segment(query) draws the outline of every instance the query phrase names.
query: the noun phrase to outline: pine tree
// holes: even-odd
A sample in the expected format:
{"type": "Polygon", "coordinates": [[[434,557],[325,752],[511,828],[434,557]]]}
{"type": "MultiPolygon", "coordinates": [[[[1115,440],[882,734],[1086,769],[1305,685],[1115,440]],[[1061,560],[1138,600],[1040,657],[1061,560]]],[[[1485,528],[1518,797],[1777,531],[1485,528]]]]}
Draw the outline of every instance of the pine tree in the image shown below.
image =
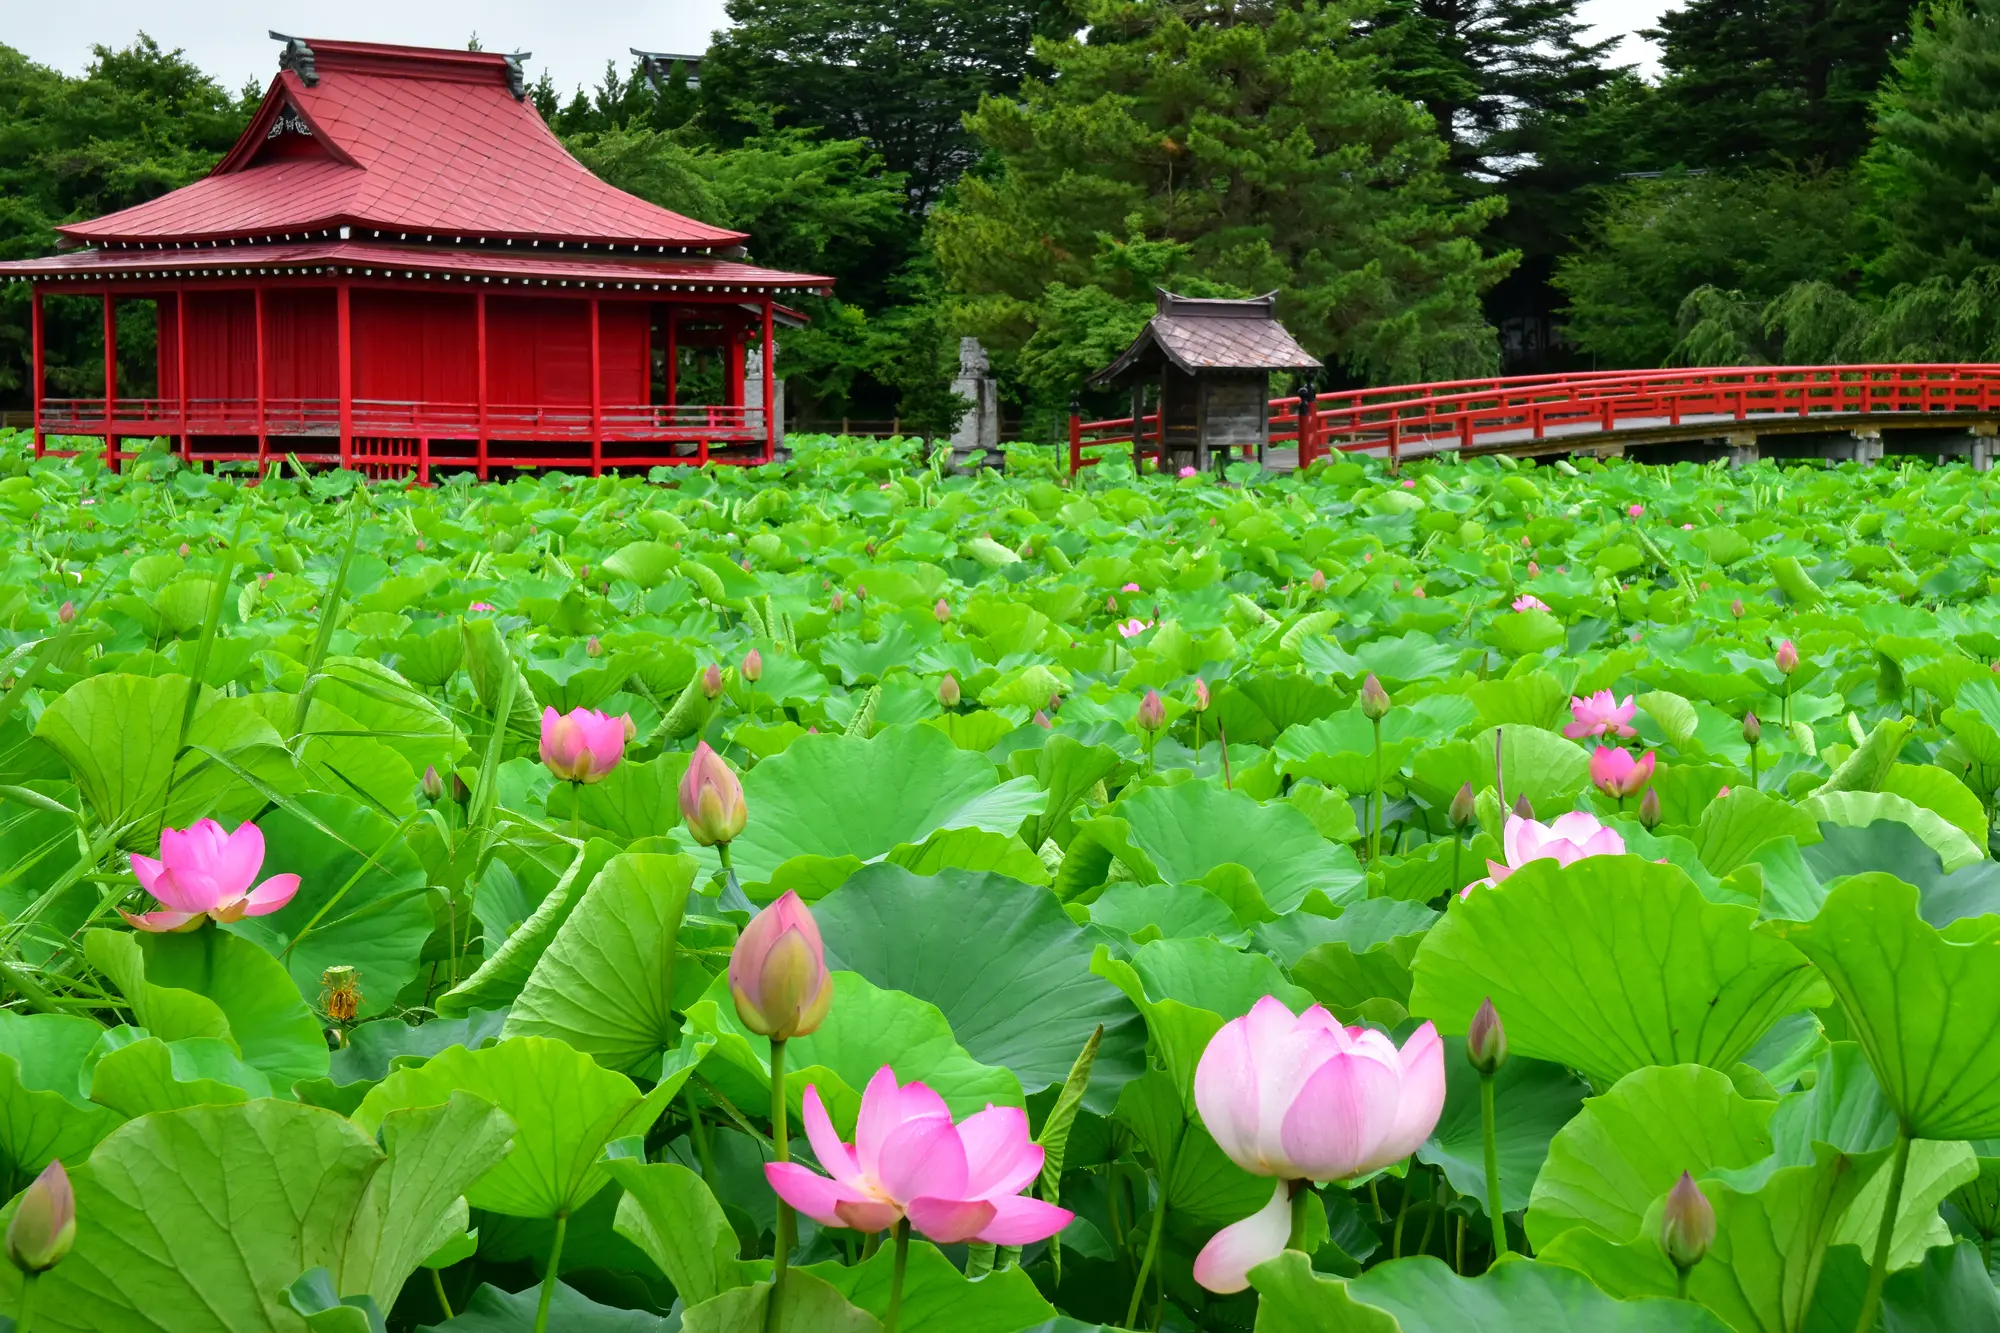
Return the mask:
{"type": "Polygon", "coordinates": [[[1035,373],[1029,386],[1045,397],[1068,397],[1078,368],[1039,356],[1059,327],[1063,343],[1112,342],[1150,309],[1154,282],[1245,294],[1278,289],[1281,317],[1308,347],[1360,377],[1380,382],[1483,371],[1496,363],[1494,336],[1481,314],[1479,297],[1512,265],[1513,255],[1482,255],[1478,233],[1502,207],[1501,201],[1459,202],[1444,171],[1448,151],[1423,108],[1382,88],[1354,7],[1306,2],[1248,9],[1146,0],[1097,0],[1088,8],[1089,39],[1038,40],[1037,56],[1054,77],[1024,82],[1019,99],[988,98],[968,122],[988,151],[991,167],[966,177],[932,221],[941,270],[975,333],[1035,373]]]}

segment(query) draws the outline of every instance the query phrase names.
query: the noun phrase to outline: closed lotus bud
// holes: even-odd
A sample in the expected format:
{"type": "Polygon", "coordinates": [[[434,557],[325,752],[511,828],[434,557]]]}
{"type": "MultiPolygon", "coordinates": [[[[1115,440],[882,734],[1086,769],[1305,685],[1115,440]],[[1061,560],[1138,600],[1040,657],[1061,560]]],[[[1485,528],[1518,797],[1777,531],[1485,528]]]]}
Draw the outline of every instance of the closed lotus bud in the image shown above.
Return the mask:
{"type": "Polygon", "coordinates": [[[1391,709],[1390,697],[1374,673],[1369,673],[1365,679],[1359,697],[1361,711],[1370,721],[1379,720],[1391,709]]]}
{"type": "Polygon", "coordinates": [[[1106,609],[1107,613],[1116,615],[1118,609],[1118,604],[1115,595],[1108,595],[1106,601],[1106,609]]]}
{"type": "Polygon", "coordinates": [[[442,798],[444,789],[443,782],[434,765],[427,765],[421,780],[421,790],[427,800],[434,803],[442,798]]]}
{"type": "Polygon", "coordinates": [[[1462,829],[1469,826],[1475,818],[1476,802],[1475,794],[1470,783],[1464,783],[1452,799],[1448,811],[1448,817],[1452,825],[1456,828],[1462,829]]]}
{"type": "Polygon", "coordinates": [[[961,688],[954,676],[948,673],[941,680],[938,687],[937,696],[941,706],[948,709],[956,708],[960,703],[962,696],[961,688]]]}
{"type": "Polygon", "coordinates": [[[723,689],[723,677],[719,665],[711,664],[703,670],[700,680],[700,689],[706,698],[712,700],[720,696],[723,689]]]}
{"type": "Polygon", "coordinates": [[[1137,721],[1140,728],[1149,733],[1158,731],[1164,722],[1164,704],[1157,690],[1148,690],[1137,709],[1137,721]]]}
{"type": "Polygon", "coordinates": [[[679,788],[679,806],[690,835],[703,846],[731,842],[747,824],[747,808],[740,781],[722,758],[703,740],[693,753],[679,788]]]}
{"type": "Polygon", "coordinates": [[[470,796],[470,789],[458,773],[454,771],[451,776],[452,800],[462,806],[469,802],[470,796]]]}
{"type": "Polygon", "coordinates": [[[1315,568],[1308,581],[1311,591],[1315,593],[1322,593],[1326,590],[1327,584],[1326,576],[1322,570],[1315,568]]]}
{"type": "Polygon", "coordinates": [[[1715,1238],[1717,1227],[1714,1210],[1689,1173],[1684,1171],[1668,1195],[1661,1216],[1660,1248],[1680,1272],[1687,1272],[1703,1260],[1715,1238]]]}
{"type": "Polygon", "coordinates": [[[1740,598],[1732,600],[1730,609],[1733,617],[1739,619],[1743,617],[1745,613],[1745,606],[1742,600],[1740,598]]]}
{"type": "Polygon", "coordinates": [[[1531,560],[1527,566],[1528,575],[1530,579],[1538,578],[1540,574],[1540,570],[1537,562],[1531,560]]]}
{"type": "Polygon", "coordinates": [[[1211,701],[1209,688],[1201,677],[1197,677],[1194,683],[1193,692],[1194,698],[1193,709],[1198,712],[1206,712],[1210,706],[1211,701]]]}
{"type": "Polygon", "coordinates": [[[1640,803],[1638,813],[1641,824],[1649,831],[1655,829],[1660,822],[1662,816],[1660,802],[1656,786],[1648,786],[1640,803]]]}
{"type": "Polygon", "coordinates": [[[1760,742],[1761,736],[1761,725],[1753,710],[1745,714],[1742,726],[1742,735],[1747,744],[1754,746],[1760,742]]]}
{"type": "Polygon", "coordinates": [[[739,1019],[749,1031],[781,1041],[812,1033],[822,1024],[835,992],[816,922],[797,893],[789,890],[751,920],[734,947],[728,969],[730,988],[739,1019]]]}
{"type": "Polygon", "coordinates": [[[857,602],[865,602],[868,595],[865,585],[857,584],[854,590],[854,595],[857,602]]]}
{"type": "Polygon", "coordinates": [[[24,1274],[40,1274],[54,1267],[70,1252],[76,1233],[74,1194],[68,1177],[60,1162],[52,1159],[25,1191],[5,1234],[7,1253],[10,1262],[24,1274]]]}
{"type": "Polygon", "coordinates": [[[830,612],[837,614],[842,612],[844,608],[844,601],[841,593],[836,591],[832,594],[830,602],[830,612]]]}
{"type": "Polygon", "coordinates": [[[603,646],[598,636],[590,636],[586,644],[586,655],[592,658],[597,658],[602,656],[604,652],[603,646]]]}
{"type": "Polygon", "coordinates": [[[1489,996],[1482,1003],[1469,1024],[1465,1040],[1468,1061],[1477,1073],[1490,1076],[1504,1065],[1508,1057],[1507,1041],[1504,1026],[1489,996]]]}
{"type": "Polygon", "coordinates": [[[426,541],[423,537],[419,536],[415,541],[414,545],[416,551],[420,553],[425,552],[427,548],[426,541]]]}
{"type": "Polygon", "coordinates": [[[577,576],[579,580],[583,580],[587,579],[591,567],[586,563],[578,565],[577,576]]]}
{"type": "Polygon", "coordinates": [[[1033,724],[1044,729],[1052,729],[1052,724],[1046,712],[1038,710],[1033,716],[1031,720],[1033,724]]]}
{"type": "Polygon", "coordinates": [[[184,559],[190,554],[190,548],[188,544],[184,542],[179,545],[177,552],[179,556],[184,559]]]}
{"type": "Polygon", "coordinates": [[[623,716],[625,738],[628,745],[637,737],[638,731],[636,723],[629,713],[623,716]]]}
{"type": "Polygon", "coordinates": [[[753,684],[761,680],[763,669],[761,654],[756,648],[752,648],[746,652],[740,667],[742,679],[753,684]]]}
{"type": "Polygon", "coordinates": [[[1512,807],[1512,813],[1520,818],[1530,820],[1534,819],[1534,809],[1527,795],[1524,793],[1517,797],[1512,807]]]}
{"type": "Polygon", "coordinates": [[[1775,655],[1775,663],[1781,674],[1790,675],[1799,666],[1799,655],[1793,641],[1785,640],[1779,646],[1775,655]]]}
{"type": "Polygon", "coordinates": [[[60,623],[67,624],[74,622],[77,614],[76,607],[72,601],[65,601],[61,606],[58,613],[58,619],[60,623]]]}
{"type": "Polygon", "coordinates": [[[942,625],[950,620],[950,607],[944,599],[940,598],[934,605],[934,615],[937,621],[942,625]]]}

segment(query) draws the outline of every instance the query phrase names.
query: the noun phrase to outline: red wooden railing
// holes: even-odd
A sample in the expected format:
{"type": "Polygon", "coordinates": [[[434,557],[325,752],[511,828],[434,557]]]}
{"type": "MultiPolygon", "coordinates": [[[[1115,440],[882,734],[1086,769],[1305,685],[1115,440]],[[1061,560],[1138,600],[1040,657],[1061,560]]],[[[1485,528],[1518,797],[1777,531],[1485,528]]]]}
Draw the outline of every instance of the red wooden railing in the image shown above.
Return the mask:
{"type": "MultiPolygon", "coordinates": [[[[1585,437],[1711,424],[1724,434],[1729,424],[1817,417],[1842,418],[1919,415],[1962,416],[2000,413],[2000,364],[1880,365],[1800,367],[1731,367],[1682,370],[1606,371],[1405,385],[1317,394],[1303,414],[1298,396],[1271,400],[1270,442],[1297,443],[1301,468],[1332,451],[1385,450],[1393,464],[1407,451],[1505,449],[1557,437],[1585,437]]],[[[1097,461],[1090,449],[1133,443],[1132,418],[1085,422],[1073,414],[1070,435],[1071,472],[1097,461]]],[[[1141,418],[1141,447],[1158,453],[1156,417],[1141,418]]]]}

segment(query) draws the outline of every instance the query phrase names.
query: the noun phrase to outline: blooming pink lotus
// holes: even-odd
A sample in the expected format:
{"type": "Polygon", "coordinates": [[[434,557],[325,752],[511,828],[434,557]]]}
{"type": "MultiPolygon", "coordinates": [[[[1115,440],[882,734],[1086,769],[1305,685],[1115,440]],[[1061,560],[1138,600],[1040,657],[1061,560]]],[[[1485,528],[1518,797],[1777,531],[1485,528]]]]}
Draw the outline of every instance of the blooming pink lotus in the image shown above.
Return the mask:
{"type": "Polygon", "coordinates": [[[469,613],[484,613],[493,611],[495,608],[493,604],[481,601],[474,601],[469,604],[468,609],[469,613]]]}
{"type": "Polygon", "coordinates": [[[566,714],[559,714],[550,706],[542,715],[540,757],[558,779],[587,784],[602,780],[621,761],[627,738],[628,716],[612,717],[596,710],[577,708],[566,714]]]}
{"type": "Polygon", "coordinates": [[[1289,1232],[1290,1181],[1353,1179],[1407,1158],[1429,1137],[1443,1109],[1446,1089],[1442,1045],[1434,1026],[1426,1022],[1399,1048],[1380,1030],[1344,1026],[1318,1004],[1295,1016],[1280,1000],[1266,995],[1246,1015],[1223,1025],[1204,1051],[1195,1074],[1194,1093],[1204,1124],[1226,1155],[1249,1172],[1278,1178],[1271,1203],[1258,1213],[1219,1231],[1194,1262],[1194,1278],[1209,1290],[1224,1293],[1245,1289],[1248,1269],[1282,1252],[1289,1232]]]}
{"type": "Polygon", "coordinates": [[[1623,737],[1636,736],[1636,729],[1629,725],[1637,710],[1634,698],[1630,695],[1621,703],[1610,689],[1604,689],[1585,697],[1572,697],[1570,704],[1574,720],[1563,728],[1564,736],[1574,739],[1614,734],[1623,737]]]}
{"type": "Polygon", "coordinates": [[[166,909],[137,915],[120,910],[125,919],[138,930],[159,933],[190,929],[205,916],[221,923],[274,913],[289,903],[301,884],[298,874],[272,875],[252,888],[265,858],[265,839],[256,825],[247,821],[227,835],[216,821],[204,818],[186,830],[162,829],[159,860],[135,854],[129,859],[140,885],[166,909]]]}
{"type": "Polygon", "coordinates": [[[912,1228],[941,1245],[972,1241],[1000,1245],[1027,1245],[1058,1233],[1073,1219],[1071,1211],[1019,1194],[1041,1171],[1045,1151],[1030,1139],[1026,1114],[1019,1108],[990,1106],[956,1124],[941,1096],[920,1082],[899,1086],[891,1067],[883,1066],[864,1089],[853,1145],[839,1139],[815,1087],[808,1085],[803,1100],[803,1122],[815,1155],[832,1179],[791,1162],[766,1163],[765,1172],[772,1189],[786,1202],[823,1225],[878,1233],[906,1217],[912,1228]]]}
{"type": "Polygon", "coordinates": [[[1183,466],[1179,470],[1177,475],[1183,479],[1198,476],[1197,469],[1192,466],[1183,466]]]}
{"type": "Polygon", "coordinates": [[[1533,860],[1550,858],[1565,866],[1591,856],[1624,854],[1627,849],[1622,836],[1587,812],[1575,811],[1560,815],[1548,825],[1513,814],[1507,818],[1503,832],[1503,850],[1507,864],[1488,861],[1489,877],[1466,885],[1460,897],[1469,897],[1474,888],[1492,887],[1533,860]]]}
{"type": "Polygon", "coordinates": [[[1533,611],[1548,612],[1552,609],[1538,598],[1531,594],[1522,594],[1513,601],[1510,608],[1516,612],[1524,612],[1533,611]]]}
{"type": "Polygon", "coordinates": [[[1121,586],[1120,592],[1131,593],[1142,592],[1141,585],[1135,582],[1129,582],[1121,586]]]}
{"type": "Polygon", "coordinates": [[[1655,753],[1649,750],[1637,761],[1623,748],[1599,746],[1592,754],[1589,771],[1592,782],[1607,795],[1619,800],[1640,793],[1651,780],[1655,769],[1655,753]]]}
{"type": "Polygon", "coordinates": [[[1146,623],[1136,618],[1132,618],[1118,624],[1117,629],[1121,637],[1129,639],[1141,634],[1150,626],[1146,623]]]}

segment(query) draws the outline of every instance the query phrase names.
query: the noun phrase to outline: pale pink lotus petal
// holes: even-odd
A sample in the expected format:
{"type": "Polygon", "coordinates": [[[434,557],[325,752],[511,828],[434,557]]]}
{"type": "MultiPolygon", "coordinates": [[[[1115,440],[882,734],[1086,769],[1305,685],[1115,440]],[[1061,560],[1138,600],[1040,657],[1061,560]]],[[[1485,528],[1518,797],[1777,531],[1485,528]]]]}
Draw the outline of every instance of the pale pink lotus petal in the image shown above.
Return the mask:
{"type": "Polygon", "coordinates": [[[242,900],[244,914],[250,916],[266,915],[280,910],[292,899],[300,886],[301,880],[297,874],[285,873],[267,878],[242,900]]]}
{"type": "Polygon", "coordinates": [[[157,898],[161,896],[156,888],[165,873],[164,867],[160,861],[136,853],[130,855],[130,862],[134,873],[143,889],[157,898]]]}
{"type": "Polygon", "coordinates": [[[266,854],[264,835],[255,823],[244,821],[216,847],[211,872],[219,894],[226,897],[236,897],[245,893],[256,880],[266,854]]]}
{"type": "Polygon", "coordinates": [[[893,1203],[871,1200],[843,1200],[835,1206],[837,1221],[831,1224],[843,1226],[865,1233],[869,1233],[886,1230],[902,1218],[903,1211],[893,1203]]]}
{"type": "Polygon", "coordinates": [[[1536,858],[1541,845],[1550,835],[1551,831],[1537,821],[1510,814],[1506,819],[1503,832],[1503,845],[1507,863],[1511,868],[1517,868],[1536,858]]]}
{"type": "Polygon", "coordinates": [[[1026,1112],[1019,1108],[990,1106],[959,1123],[958,1132],[968,1165],[967,1197],[976,1198],[1016,1194],[1041,1173],[1045,1150],[1029,1136],[1026,1112]]]}
{"type": "Polygon", "coordinates": [[[1604,827],[1591,836],[1580,848],[1580,856],[1584,857],[1608,855],[1622,855],[1626,853],[1627,847],[1623,838],[1614,828],[1604,827]]]}
{"type": "Polygon", "coordinates": [[[1399,1098],[1393,1126],[1375,1154],[1374,1168],[1390,1165],[1414,1153],[1431,1136],[1444,1106],[1446,1087],[1442,1042],[1433,1024],[1427,1021],[1406,1040],[1399,1054],[1402,1070],[1399,1098]]]}
{"type": "Polygon", "coordinates": [[[836,1209],[842,1204],[876,1204],[877,1200],[840,1182],[818,1175],[803,1165],[789,1162],[774,1162],[763,1165],[767,1180],[774,1192],[799,1212],[826,1226],[839,1227],[850,1225],[836,1209]]]}
{"type": "Polygon", "coordinates": [[[1549,832],[1555,837],[1571,843],[1580,845],[1606,827],[1587,811],[1571,811],[1558,816],[1549,826],[1549,832]]]}
{"type": "Polygon", "coordinates": [[[995,1205],[982,1199],[944,1199],[921,1195],[909,1201],[904,1209],[912,1228],[938,1244],[956,1244],[973,1239],[995,1219],[995,1205]]]}
{"type": "Polygon", "coordinates": [[[1286,1156],[1298,1165],[1301,1174],[1316,1179],[1345,1179],[1363,1171],[1396,1122],[1401,1072],[1369,1052],[1358,1050],[1336,1054],[1316,1068],[1284,1115],[1281,1139],[1286,1156]]]}
{"type": "Polygon", "coordinates": [[[950,1118],[951,1114],[949,1107],[938,1093],[921,1082],[913,1082],[898,1088],[898,1118],[905,1121],[926,1116],[937,1116],[950,1118]]]}
{"type": "Polygon", "coordinates": [[[899,1088],[892,1069],[884,1064],[865,1087],[857,1119],[854,1152],[859,1172],[872,1179],[878,1177],[880,1162],[879,1150],[882,1143],[901,1122],[899,1088]]]}
{"type": "Polygon", "coordinates": [[[158,911],[141,914],[134,914],[119,908],[120,914],[135,929],[151,933],[167,933],[179,931],[205,914],[198,912],[170,911],[158,911]]]}
{"type": "Polygon", "coordinates": [[[973,1238],[984,1243],[1006,1246],[1024,1246],[1053,1236],[1068,1226],[1075,1216],[1071,1211],[1037,1199],[1016,1195],[987,1200],[994,1211],[994,1218],[973,1238]]]}
{"type": "Polygon", "coordinates": [[[1240,1164],[1261,1159],[1258,1068],[1252,1049],[1247,1016],[1224,1023],[1207,1044],[1198,1063],[1193,1086],[1195,1101],[1203,1123],[1225,1155],[1240,1164]]]}
{"type": "Polygon", "coordinates": [[[1279,1180],[1270,1201],[1256,1213],[1218,1231],[1198,1254],[1193,1266],[1193,1277],[1202,1287],[1218,1294],[1230,1294],[1248,1288],[1248,1270],[1281,1254],[1290,1235],[1292,1210],[1288,1183],[1279,1180]]]}
{"type": "Polygon", "coordinates": [[[954,1125],[948,1117],[924,1116],[902,1123],[885,1138],[880,1148],[880,1168],[872,1174],[884,1193],[894,1200],[907,1200],[923,1196],[964,1199],[968,1176],[965,1152],[954,1125]]]}
{"type": "Polygon", "coordinates": [[[863,1179],[851,1149],[839,1139],[815,1086],[808,1083],[802,1101],[802,1118],[815,1158],[834,1178],[850,1186],[859,1187],[863,1179]]]}

